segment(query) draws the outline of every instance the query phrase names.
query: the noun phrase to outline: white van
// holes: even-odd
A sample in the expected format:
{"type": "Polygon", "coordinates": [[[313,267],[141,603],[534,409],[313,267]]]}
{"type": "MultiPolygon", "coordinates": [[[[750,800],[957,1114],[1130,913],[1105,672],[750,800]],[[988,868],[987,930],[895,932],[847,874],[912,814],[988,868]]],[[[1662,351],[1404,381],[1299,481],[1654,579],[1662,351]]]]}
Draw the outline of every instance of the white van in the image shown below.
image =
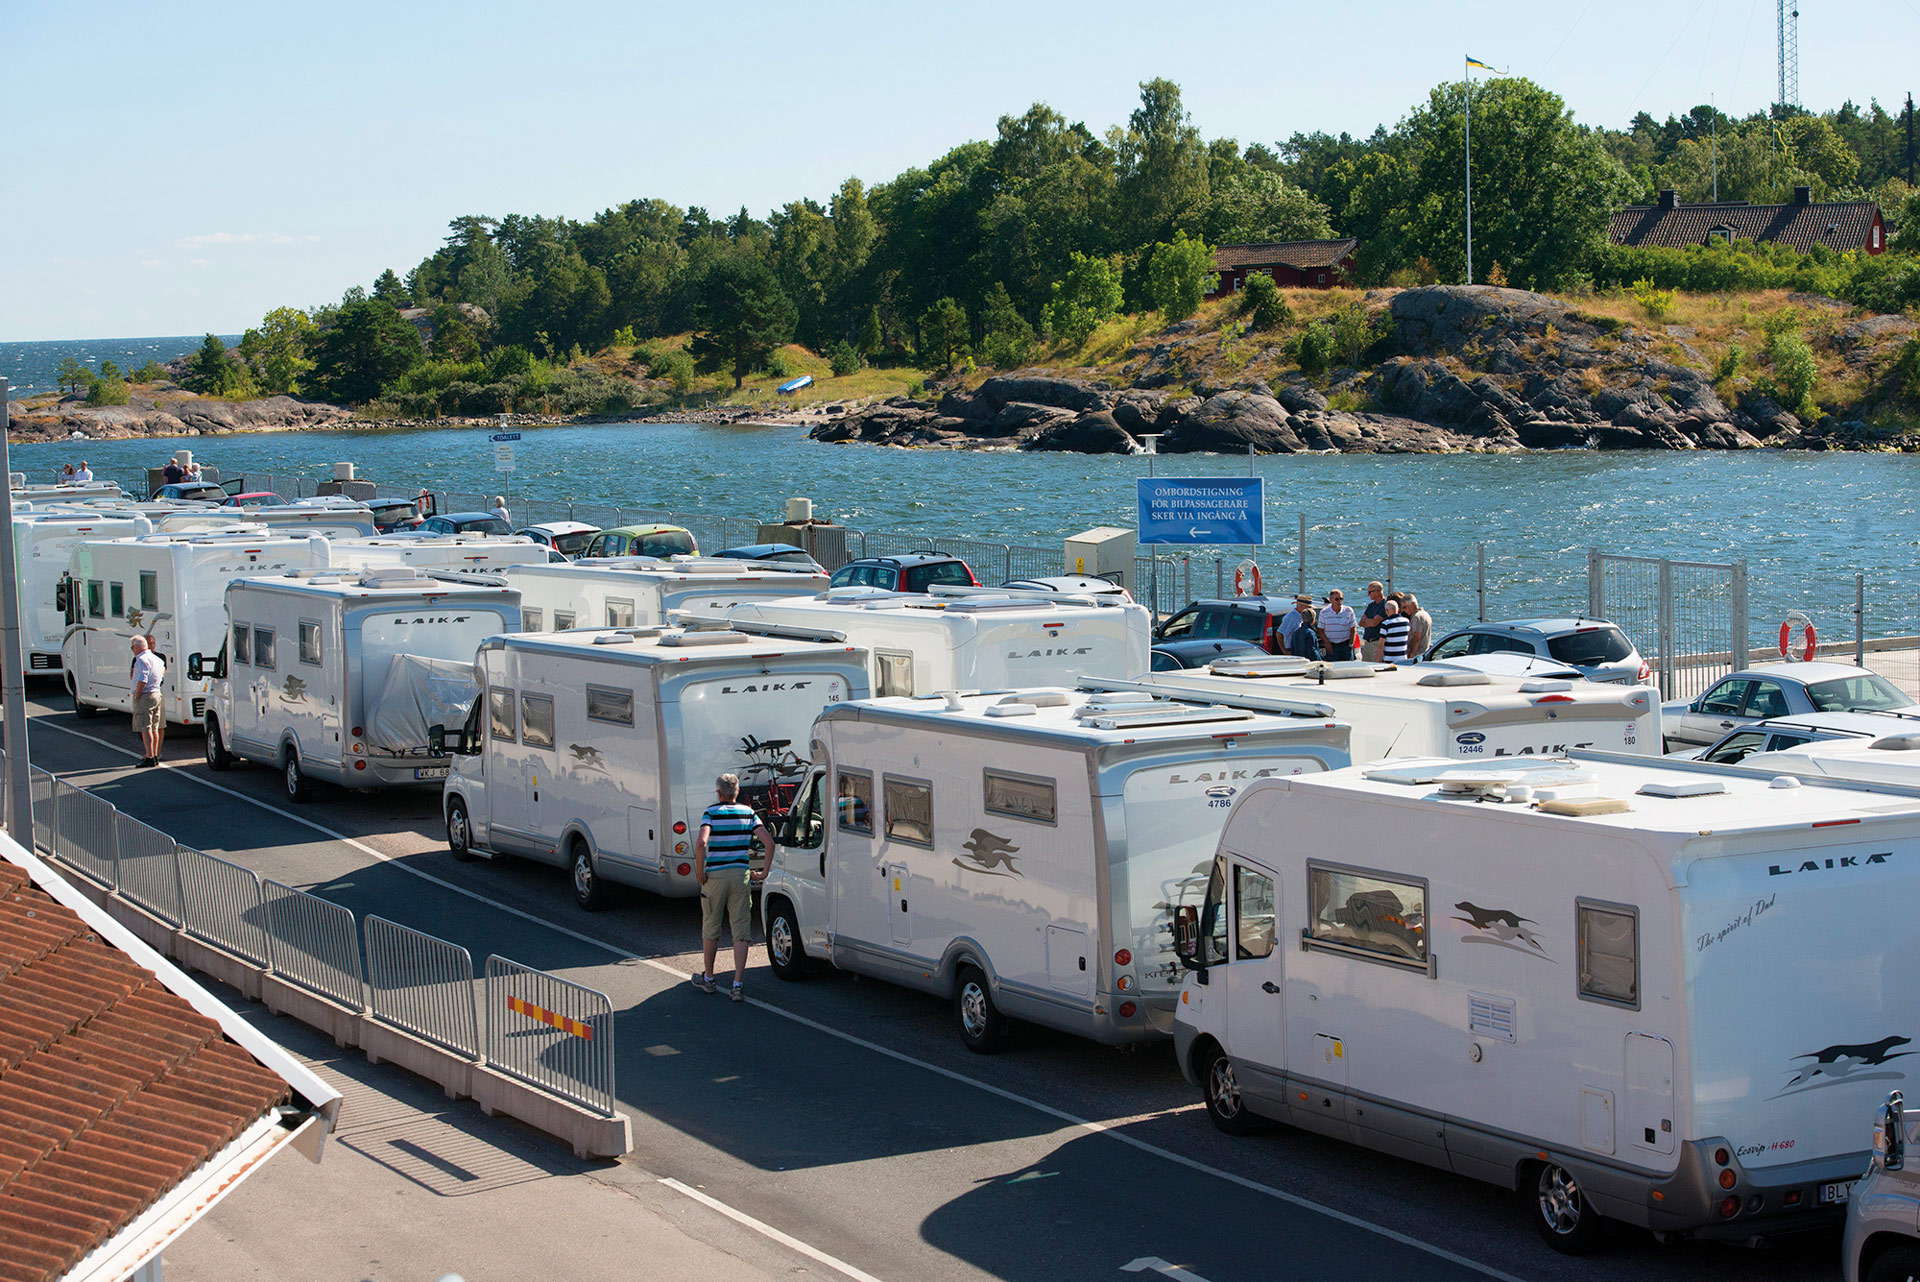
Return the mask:
{"type": "Polygon", "coordinates": [[[290,800],[306,801],[314,779],[362,790],[432,781],[436,788],[448,773],[444,758],[429,742],[430,727],[465,722],[478,691],[473,658],[485,638],[520,628],[517,596],[510,588],[427,577],[409,568],[366,570],[315,569],[234,580],[225,591],[229,642],[215,655],[189,654],[188,676],[213,678],[204,723],[206,763],[222,771],[237,757],[280,769],[290,800]]]}
{"type": "Polygon", "coordinates": [[[727,624],[742,630],[843,640],[872,652],[874,690],[878,696],[908,696],[952,689],[1009,690],[1072,684],[1087,676],[1127,677],[1146,672],[1150,666],[1151,616],[1144,607],[1112,597],[1053,597],[1043,593],[978,591],[962,594],[876,593],[869,589],[838,589],[820,596],[741,604],[727,613],[727,624]]]}
{"type": "Polygon", "coordinates": [[[1445,756],[1479,760],[1562,754],[1573,749],[1655,754],[1661,750],[1660,705],[1654,688],[1470,671],[1436,663],[1404,666],[1358,662],[1315,662],[1293,657],[1249,656],[1217,661],[1208,668],[1151,673],[1129,688],[1185,693],[1248,708],[1314,706],[1353,725],[1352,757],[1358,762],[1394,757],[1445,756]]]}
{"type": "MultiPolygon", "coordinates": [[[[1749,755],[1739,762],[1739,768],[1774,775],[1791,775],[1807,778],[1821,777],[1852,782],[1920,786],[1920,725],[1909,720],[1886,727],[1886,732],[1872,739],[1840,738],[1813,741],[1789,748],[1749,755]]],[[[1850,720],[1881,719],[1877,714],[1855,714],[1850,720]]]]}
{"type": "Polygon", "coordinates": [[[1009,1015],[1113,1044],[1167,1036],[1180,974],[1171,934],[1178,901],[1198,898],[1221,825],[1235,793],[1255,779],[1324,771],[1348,764],[1347,727],[1326,719],[1256,713],[1185,700],[1044,689],[1001,694],[876,699],[828,708],[813,727],[811,755],[817,768],[784,825],[762,899],[770,961],[783,979],[803,976],[809,957],[953,999],[963,1042],[978,1052],[996,1048],[1009,1015]]]}
{"type": "Polygon", "coordinates": [[[339,538],[330,540],[336,569],[414,568],[424,573],[492,574],[507,566],[546,564],[549,549],[523,537],[465,534],[423,536],[396,534],[370,537],[339,538]]]}
{"type": "Polygon", "coordinates": [[[43,505],[76,502],[123,499],[128,496],[117,483],[109,481],[95,481],[82,484],[28,484],[16,485],[11,488],[11,498],[16,509],[23,503],[32,505],[32,510],[41,510],[43,505]]]}
{"type": "Polygon", "coordinates": [[[675,612],[720,617],[744,602],[806,595],[826,590],[827,575],[794,569],[761,568],[732,558],[588,558],[569,563],[518,567],[505,572],[506,581],[521,591],[527,631],[664,626],[675,612]]]}
{"type": "Polygon", "coordinates": [[[1895,977],[1920,938],[1906,904],[1920,875],[1920,790],[1773,783],[1737,769],[1607,753],[1491,766],[1439,758],[1255,783],[1238,797],[1221,837],[1178,1008],[1175,1045],[1182,1072],[1203,1089],[1213,1121],[1233,1134],[1266,1117],[1524,1192],[1539,1231],[1554,1248],[1577,1254],[1598,1245],[1606,1218],[1669,1233],[1745,1240],[1834,1222],[1867,1160],[1865,1111],[1905,1074],[1920,1015],[1920,989],[1895,977]],[[1352,853],[1290,838],[1297,833],[1356,833],[1352,853]]]}
{"type": "Polygon", "coordinates": [[[62,660],[76,715],[87,718],[102,708],[131,712],[130,641],[134,635],[151,634],[167,666],[160,699],[167,722],[198,726],[205,712],[208,681],[188,678],[185,655],[218,651],[226,632],[225,591],[236,577],[328,566],[330,551],[327,539],[230,531],[207,534],[154,534],[136,538],[77,542],[70,552],[67,579],[68,625],[62,645],[62,660]]]}
{"type": "Polygon", "coordinates": [[[715,777],[731,770],[759,797],[776,787],[783,802],[805,771],[793,745],[805,746],[813,719],[826,707],[866,696],[866,654],[856,648],[728,633],[644,628],[520,634],[493,638],[482,645],[476,665],[484,689],[462,731],[452,738],[443,804],[450,848],[457,859],[476,854],[514,854],[569,868],[576,901],[589,911],[606,905],[612,882],[671,896],[697,895],[692,850],[702,812],[713,803],[715,777]]]}
{"type": "Polygon", "coordinates": [[[54,509],[15,516],[13,524],[16,574],[22,641],[28,673],[58,674],[63,668],[61,649],[67,627],[66,600],[62,582],[66,577],[73,546],[80,541],[136,537],[153,532],[149,521],[137,515],[105,515],[54,509]]]}

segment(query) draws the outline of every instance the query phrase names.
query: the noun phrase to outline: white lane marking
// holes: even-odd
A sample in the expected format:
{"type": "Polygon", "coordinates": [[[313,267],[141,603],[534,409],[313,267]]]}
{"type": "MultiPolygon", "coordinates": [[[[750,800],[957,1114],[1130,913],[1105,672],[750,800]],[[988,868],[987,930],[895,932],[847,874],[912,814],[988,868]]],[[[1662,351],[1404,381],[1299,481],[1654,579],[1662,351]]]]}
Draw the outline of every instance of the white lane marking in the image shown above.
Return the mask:
{"type": "MultiPolygon", "coordinates": [[[[1092,1134],[1103,1135],[1140,1151],[1298,1208],[1311,1211],[1450,1262],[1500,1282],[1526,1282],[1519,1277],[1371,1221],[1202,1162],[1112,1129],[1114,1124],[1085,1119],[1045,1103],[874,1042],[749,996],[748,1004],[831,1037],[1044,1114],[1092,1134]]],[[[421,871],[308,818],[187,772],[180,776],[327,835],[413,876],[625,959],[634,959],[683,983],[687,977],[682,969],[654,958],[643,957],[421,871]]],[[[48,721],[50,727],[135,759],[138,755],[113,743],[48,721]]]]}
{"type": "Polygon", "coordinates": [[[673,1178],[659,1178],[659,1183],[813,1260],[837,1271],[858,1282],[881,1282],[862,1270],[785,1233],[673,1178]]]}
{"type": "Polygon", "coordinates": [[[1178,1282],[1208,1282],[1206,1279],[1186,1269],[1172,1264],[1157,1257],[1141,1257],[1121,1266],[1121,1270],[1127,1272],[1141,1272],[1149,1270],[1159,1273],[1178,1282]]]}

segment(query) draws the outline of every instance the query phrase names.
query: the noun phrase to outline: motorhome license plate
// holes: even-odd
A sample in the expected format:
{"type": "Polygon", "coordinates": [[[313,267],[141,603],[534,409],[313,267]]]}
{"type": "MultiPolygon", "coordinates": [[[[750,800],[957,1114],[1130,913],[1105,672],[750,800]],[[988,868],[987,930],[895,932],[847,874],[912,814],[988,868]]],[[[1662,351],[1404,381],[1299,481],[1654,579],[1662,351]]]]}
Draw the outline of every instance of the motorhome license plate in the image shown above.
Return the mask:
{"type": "Polygon", "coordinates": [[[432,767],[416,768],[414,772],[414,778],[418,780],[443,779],[448,776],[448,767],[432,767]]]}
{"type": "Polygon", "coordinates": [[[1820,1186],[1819,1199],[1821,1204],[1839,1204],[1848,1202],[1855,1181],[1848,1181],[1829,1183],[1820,1186]]]}

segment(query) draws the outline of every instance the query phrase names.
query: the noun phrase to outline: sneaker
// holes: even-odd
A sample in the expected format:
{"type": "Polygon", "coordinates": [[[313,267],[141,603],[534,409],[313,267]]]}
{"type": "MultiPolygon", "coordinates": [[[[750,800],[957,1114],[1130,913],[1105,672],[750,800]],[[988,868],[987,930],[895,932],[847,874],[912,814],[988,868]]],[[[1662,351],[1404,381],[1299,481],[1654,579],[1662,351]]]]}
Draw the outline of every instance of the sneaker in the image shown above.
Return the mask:
{"type": "Polygon", "coordinates": [[[717,986],[712,977],[696,972],[692,977],[693,986],[705,993],[713,993],[717,991],[717,986]]]}
{"type": "Polygon", "coordinates": [[[138,768],[150,768],[158,765],[158,760],[155,758],[142,758],[138,763],[138,768]]]}
{"type": "Polygon", "coordinates": [[[744,989],[743,984],[736,982],[731,986],[730,993],[730,1000],[734,1002],[744,1002],[744,989]]]}

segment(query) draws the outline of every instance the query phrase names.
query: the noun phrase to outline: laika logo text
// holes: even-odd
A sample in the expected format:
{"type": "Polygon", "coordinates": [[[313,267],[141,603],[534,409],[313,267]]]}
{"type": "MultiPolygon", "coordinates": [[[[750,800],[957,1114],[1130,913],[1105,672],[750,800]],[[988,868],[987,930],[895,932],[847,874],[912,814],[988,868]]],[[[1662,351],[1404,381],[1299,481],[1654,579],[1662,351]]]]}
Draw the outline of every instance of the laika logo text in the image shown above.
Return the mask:
{"type": "Polygon", "coordinates": [[[411,617],[399,616],[392,619],[393,624],[405,625],[457,624],[467,622],[473,616],[417,616],[411,617]]]}
{"type": "Polygon", "coordinates": [[[1015,651],[1008,652],[1007,658],[1014,661],[1053,657],[1072,657],[1085,655],[1091,652],[1092,646],[1037,649],[1025,652],[1015,651]]]}
{"type": "Polygon", "coordinates": [[[1844,856],[1802,860],[1797,866],[1785,867],[1778,865],[1769,865],[1769,876],[1776,876],[1851,868],[1884,863],[1889,859],[1891,852],[1878,852],[1864,856],[1844,856]]]}
{"type": "Polygon", "coordinates": [[[1798,1093],[1844,1082],[1891,1080],[1903,1079],[1906,1074],[1902,1070],[1862,1071],[1882,1067],[1892,1060],[1914,1053],[1893,1049],[1911,1043],[1910,1037],[1893,1035],[1868,1044],[1839,1044],[1793,1057],[1811,1062],[1798,1066],[1793,1077],[1782,1089],[1780,1094],[1798,1093]]]}
{"type": "Polygon", "coordinates": [[[810,681],[773,682],[736,686],[727,685],[721,687],[720,693],[725,695],[751,693],[762,693],[805,690],[814,684],[810,681]]]}
{"type": "Polygon", "coordinates": [[[955,866],[966,870],[999,876],[1022,877],[1012,856],[1021,849],[1005,838],[992,833],[983,828],[974,828],[963,846],[970,857],[965,859],[957,857],[953,860],[955,866]]]}

